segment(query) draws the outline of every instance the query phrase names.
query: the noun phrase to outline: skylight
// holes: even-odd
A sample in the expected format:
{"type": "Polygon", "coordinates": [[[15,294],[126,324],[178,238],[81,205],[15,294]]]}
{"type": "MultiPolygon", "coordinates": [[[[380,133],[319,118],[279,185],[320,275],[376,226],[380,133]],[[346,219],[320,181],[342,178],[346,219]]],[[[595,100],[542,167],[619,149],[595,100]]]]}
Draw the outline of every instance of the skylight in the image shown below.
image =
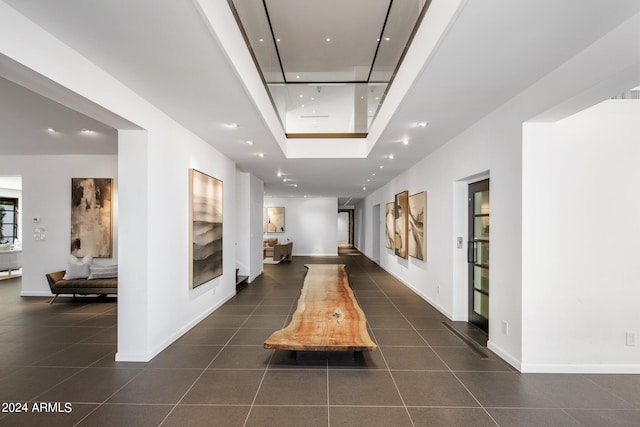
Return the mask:
{"type": "Polygon", "coordinates": [[[426,0],[365,0],[308,2],[273,0],[228,0],[270,97],[287,137],[366,137],[398,68],[430,2],[426,0]]]}

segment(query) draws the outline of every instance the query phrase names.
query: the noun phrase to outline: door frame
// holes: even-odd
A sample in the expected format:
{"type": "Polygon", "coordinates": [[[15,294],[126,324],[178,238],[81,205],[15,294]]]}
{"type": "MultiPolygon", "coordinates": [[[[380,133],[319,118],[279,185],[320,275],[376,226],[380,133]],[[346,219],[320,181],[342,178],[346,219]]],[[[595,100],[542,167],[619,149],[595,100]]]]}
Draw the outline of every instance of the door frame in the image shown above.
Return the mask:
{"type": "Polygon", "coordinates": [[[452,320],[457,321],[468,321],[468,274],[467,251],[468,229],[468,187],[471,183],[491,178],[489,169],[457,179],[452,182],[453,186],[453,225],[451,237],[451,241],[453,280],[453,295],[452,320]]]}
{"type": "MultiPolygon", "coordinates": [[[[475,262],[476,252],[474,242],[479,239],[473,238],[475,229],[475,219],[473,212],[472,186],[479,187],[473,190],[474,192],[489,191],[489,199],[491,201],[490,178],[486,178],[478,181],[472,182],[468,184],[468,207],[467,246],[467,259],[468,307],[468,321],[487,333],[489,332],[489,326],[490,312],[488,312],[488,317],[484,318],[473,310],[474,304],[474,293],[476,289],[474,285],[474,267],[480,264],[468,262],[473,258],[475,262]]],[[[491,205],[489,201],[489,219],[491,215],[491,205]]],[[[490,290],[486,294],[490,302],[490,290]]],[[[490,259],[489,257],[488,272],[490,274],[490,259]]],[[[490,249],[491,241],[489,236],[488,243],[490,249]]],[[[489,277],[489,288],[491,282],[489,277]]]]}

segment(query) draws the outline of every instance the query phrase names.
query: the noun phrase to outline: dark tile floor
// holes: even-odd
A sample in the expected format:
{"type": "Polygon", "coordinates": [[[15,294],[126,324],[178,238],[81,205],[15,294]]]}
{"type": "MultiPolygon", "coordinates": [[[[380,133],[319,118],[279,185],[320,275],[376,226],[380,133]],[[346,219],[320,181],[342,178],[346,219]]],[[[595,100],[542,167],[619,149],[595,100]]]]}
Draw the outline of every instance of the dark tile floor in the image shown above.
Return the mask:
{"type": "Polygon", "coordinates": [[[20,278],[0,282],[0,402],[0,426],[326,426],[640,426],[640,375],[548,375],[520,374],[494,355],[484,359],[442,324],[446,323],[477,340],[483,336],[465,323],[452,323],[375,264],[358,254],[344,253],[340,258],[295,258],[291,263],[265,266],[265,274],[149,363],[114,363],[117,305],[113,300],[60,298],[51,306],[45,298],[20,298],[20,278]],[[351,360],[338,357],[326,359],[295,358],[292,352],[263,350],[262,343],[274,330],[285,326],[294,309],[305,273],[304,263],[339,263],[347,263],[351,285],[368,319],[372,338],[379,344],[379,349],[351,360]],[[33,402],[70,402],[71,412],[33,413],[33,402]],[[28,402],[29,413],[6,413],[17,408],[6,402],[28,402]]]}

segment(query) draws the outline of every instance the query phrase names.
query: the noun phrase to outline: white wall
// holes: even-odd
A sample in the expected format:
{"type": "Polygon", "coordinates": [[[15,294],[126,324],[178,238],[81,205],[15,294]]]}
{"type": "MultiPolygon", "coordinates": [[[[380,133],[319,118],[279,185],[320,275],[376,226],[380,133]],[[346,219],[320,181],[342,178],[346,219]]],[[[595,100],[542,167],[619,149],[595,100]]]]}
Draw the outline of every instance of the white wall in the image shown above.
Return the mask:
{"type": "Polygon", "coordinates": [[[466,187],[469,182],[488,176],[491,180],[491,243],[489,348],[517,368],[521,369],[523,340],[522,279],[522,123],[548,111],[558,112],[558,105],[564,111],[599,100],[638,85],[638,58],[627,53],[636,51],[640,15],[636,15],[573,57],[459,135],[454,137],[438,150],[359,203],[357,217],[363,217],[365,222],[358,225],[358,248],[371,257],[371,206],[390,202],[396,192],[407,190],[411,193],[427,190],[427,262],[400,260],[382,246],[380,264],[452,319],[466,320],[467,303],[466,251],[455,247],[455,237],[466,236],[466,187]],[[502,332],[501,323],[508,322],[508,334],[502,332]]]}
{"type": "Polygon", "coordinates": [[[523,372],[640,372],[640,289],[638,278],[638,243],[640,239],[640,200],[635,189],[640,181],[640,101],[607,101],[556,123],[544,124],[524,124],[523,175],[523,372]],[[635,347],[625,346],[625,332],[635,332],[638,343],[635,347]]]}
{"type": "Polygon", "coordinates": [[[264,195],[264,182],[255,176],[250,174],[250,183],[249,187],[250,191],[250,222],[251,232],[249,237],[250,241],[250,268],[249,281],[250,283],[263,272],[263,217],[264,195]]]}
{"type": "Polygon", "coordinates": [[[285,242],[288,237],[293,243],[293,255],[300,256],[337,256],[338,239],[337,234],[337,223],[338,213],[337,198],[265,198],[265,207],[276,207],[281,206],[285,208],[285,233],[266,233],[265,236],[272,237],[278,237],[281,242],[285,242]]]}
{"type": "Polygon", "coordinates": [[[349,212],[339,212],[337,222],[337,232],[338,244],[349,244],[349,212]]]}
{"type": "Polygon", "coordinates": [[[236,209],[235,213],[236,221],[236,263],[241,275],[249,276],[249,283],[263,272],[262,256],[263,246],[262,231],[264,184],[260,179],[251,174],[236,170],[236,209]]]}
{"type": "MultiPolygon", "coordinates": [[[[0,38],[0,53],[76,94],[69,102],[81,112],[92,102],[140,127],[145,131],[119,131],[118,164],[120,200],[124,202],[118,206],[119,224],[123,229],[119,272],[118,349],[115,359],[123,361],[148,361],[235,294],[235,164],[226,157],[92,63],[0,1],[0,28],[12,37],[0,38]],[[223,275],[193,290],[189,290],[188,171],[190,166],[223,181],[223,254],[223,275]]],[[[44,226],[59,233],[58,220],[44,223],[48,215],[45,205],[38,205],[44,226]]],[[[22,175],[26,210],[26,196],[31,186],[26,173],[17,170],[8,172],[22,175]]],[[[42,257],[43,270],[54,268],[53,262],[42,257]]],[[[101,170],[94,165],[84,174],[94,176],[101,170]]],[[[52,171],[51,164],[43,161],[38,167],[42,170],[52,171]]]]}
{"type": "Polygon", "coordinates": [[[235,241],[236,249],[236,266],[239,270],[239,274],[248,276],[250,268],[250,253],[251,249],[250,238],[251,231],[250,226],[250,174],[236,169],[236,205],[235,209],[236,227],[235,241]]]}
{"type": "Polygon", "coordinates": [[[373,254],[372,218],[373,206],[380,204],[379,223],[380,235],[384,235],[386,203],[393,201],[396,193],[406,190],[411,194],[427,191],[427,211],[426,226],[427,258],[424,262],[413,258],[405,260],[396,256],[394,251],[384,247],[384,238],[380,242],[380,265],[453,320],[467,320],[466,232],[467,184],[491,174],[491,252],[490,345],[506,359],[516,366],[520,358],[520,229],[521,213],[520,206],[521,124],[511,119],[511,111],[507,109],[494,113],[423,160],[366,198],[357,208],[364,220],[361,224],[365,245],[357,247],[371,258],[373,254]],[[509,337],[499,332],[502,320],[509,322],[510,328],[509,337]],[[456,236],[464,236],[463,248],[457,249],[456,236]]]}
{"type": "Polygon", "coordinates": [[[115,263],[118,259],[118,179],[117,156],[111,155],[80,156],[4,156],[0,157],[3,174],[22,175],[23,260],[22,296],[46,296],[51,295],[45,276],[46,273],[66,269],[67,260],[70,253],[71,201],[71,178],[114,178],[113,231],[113,257],[109,259],[104,258],[96,259],[95,263],[115,263]],[[46,241],[35,241],[32,236],[35,227],[45,228],[46,241]],[[33,216],[41,216],[41,222],[36,224],[30,222],[33,216]]]}

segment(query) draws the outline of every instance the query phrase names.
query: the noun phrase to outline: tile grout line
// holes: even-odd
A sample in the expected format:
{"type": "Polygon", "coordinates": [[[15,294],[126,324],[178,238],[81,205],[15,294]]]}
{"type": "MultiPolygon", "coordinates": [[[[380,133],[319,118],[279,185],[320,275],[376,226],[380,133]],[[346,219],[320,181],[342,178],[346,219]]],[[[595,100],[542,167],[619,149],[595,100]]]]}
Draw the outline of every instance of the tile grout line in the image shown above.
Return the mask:
{"type": "Polygon", "coordinates": [[[386,294],[379,286],[375,280],[376,279],[371,279],[385,296],[386,296],[394,307],[399,311],[401,315],[409,324],[412,328],[428,345],[436,356],[445,366],[449,371],[464,388],[477,403],[497,426],[499,426],[499,424],[494,418],[475,396],[461,380],[456,374],[437,352],[433,351],[432,347],[428,342],[418,331],[410,320],[406,318],[404,314],[386,294]]]}
{"type": "Polygon", "coordinates": [[[331,425],[330,395],[329,365],[329,361],[327,359],[326,362],[326,380],[327,402],[327,426],[330,427],[331,425]]]}
{"type": "Polygon", "coordinates": [[[133,381],[145,371],[145,368],[143,368],[135,375],[128,381],[119,388],[112,393],[111,395],[107,396],[103,402],[98,404],[94,409],[90,411],[82,418],[75,423],[73,427],[77,426],[106,403],[108,400],[119,392],[133,381]]]}
{"type": "MultiPolygon", "coordinates": [[[[390,376],[407,415],[410,421],[412,426],[415,427],[415,424],[412,418],[409,410],[404,399],[391,370],[382,350],[378,343],[378,349],[380,352],[388,372],[389,376],[390,376]]],[[[394,304],[384,292],[370,274],[365,272],[368,278],[385,296],[392,304],[397,309],[394,304]]],[[[375,332],[371,331],[377,343],[377,339],[375,336],[375,332]]]]}
{"type": "MultiPolygon", "coordinates": [[[[255,406],[255,402],[258,396],[267,373],[269,369],[270,364],[275,354],[275,351],[272,351],[271,355],[270,355],[262,377],[252,401],[242,427],[246,427],[250,416],[254,406],[255,406]]],[[[290,314],[294,303],[297,307],[297,300],[291,304],[288,313],[283,323],[283,327],[284,327],[290,314]]],[[[264,301],[264,297],[263,299],[260,301],[264,301]]]]}
{"type": "MultiPolygon", "coordinates": [[[[166,421],[195,385],[206,372],[228,345],[231,340],[236,336],[242,327],[259,307],[264,299],[263,297],[251,312],[237,329],[235,333],[230,337],[220,349],[209,363],[205,367],[199,375],[195,379],[189,387],[178,400],[167,414],[161,421],[157,426],[160,426],[166,421]]],[[[217,328],[210,328],[215,330],[217,328]]],[[[210,315],[216,312],[214,311],[210,315]]]]}

